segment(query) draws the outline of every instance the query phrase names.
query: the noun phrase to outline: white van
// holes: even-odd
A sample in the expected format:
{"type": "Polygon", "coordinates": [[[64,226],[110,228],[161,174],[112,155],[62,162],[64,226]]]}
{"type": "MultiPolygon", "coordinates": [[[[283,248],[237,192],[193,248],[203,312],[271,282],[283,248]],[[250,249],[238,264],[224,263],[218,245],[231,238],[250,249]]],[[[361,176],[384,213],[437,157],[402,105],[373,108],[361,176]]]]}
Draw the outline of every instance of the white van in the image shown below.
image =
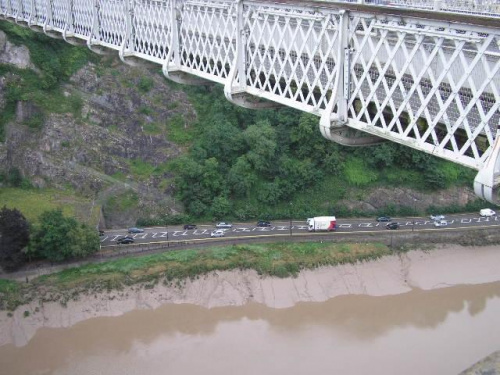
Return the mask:
{"type": "Polygon", "coordinates": [[[481,209],[480,212],[480,216],[487,217],[491,216],[495,216],[496,214],[496,212],[491,209],[487,208],[485,209],[481,209]]]}

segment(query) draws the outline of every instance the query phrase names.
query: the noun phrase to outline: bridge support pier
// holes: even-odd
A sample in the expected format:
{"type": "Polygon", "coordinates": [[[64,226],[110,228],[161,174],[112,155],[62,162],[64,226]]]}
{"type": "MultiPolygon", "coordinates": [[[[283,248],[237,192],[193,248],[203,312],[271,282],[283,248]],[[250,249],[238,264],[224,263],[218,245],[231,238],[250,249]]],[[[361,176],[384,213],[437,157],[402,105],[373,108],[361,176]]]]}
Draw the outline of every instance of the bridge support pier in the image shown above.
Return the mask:
{"type": "Polygon", "coordinates": [[[496,205],[500,204],[499,194],[500,182],[500,128],[497,132],[495,142],[492,148],[492,151],[484,168],[479,171],[474,180],[474,191],[477,196],[487,201],[496,205]]]}
{"type": "Polygon", "coordinates": [[[227,100],[234,104],[244,108],[256,110],[257,109],[266,109],[279,108],[282,106],[278,103],[269,101],[262,101],[255,97],[251,95],[244,92],[238,93],[232,92],[225,89],[224,92],[227,100]]]}
{"type": "Polygon", "coordinates": [[[332,124],[325,124],[320,121],[320,130],[323,137],[329,140],[342,145],[347,146],[366,146],[378,144],[388,141],[382,138],[370,135],[365,132],[360,131],[349,127],[345,125],[336,126],[334,121],[332,124]]]}

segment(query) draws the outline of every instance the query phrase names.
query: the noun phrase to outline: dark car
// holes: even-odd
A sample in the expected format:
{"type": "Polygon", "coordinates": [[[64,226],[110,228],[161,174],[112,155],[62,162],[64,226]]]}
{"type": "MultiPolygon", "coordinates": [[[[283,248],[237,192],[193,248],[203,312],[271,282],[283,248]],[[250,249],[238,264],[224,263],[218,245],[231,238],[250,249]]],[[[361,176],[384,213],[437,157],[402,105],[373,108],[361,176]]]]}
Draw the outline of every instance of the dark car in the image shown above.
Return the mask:
{"type": "Polygon", "coordinates": [[[143,233],[144,231],[145,230],[140,228],[134,227],[128,229],[128,233],[132,233],[136,234],[139,233],[143,233]]]}
{"type": "Polygon", "coordinates": [[[134,243],[135,241],[132,237],[126,236],[124,237],[118,238],[116,242],[119,244],[127,244],[134,243]]]}
{"type": "Polygon", "coordinates": [[[272,224],[268,221],[258,221],[257,226],[258,227],[270,227],[271,225],[272,224]]]}
{"type": "Polygon", "coordinates": [[[399,224],[395,222],[391,222],[386,225],[386,229],[397,229],[401,226],[399,224]]]}
{"type": "Polygon", "coordinates": [[[193,224],[187,224],[183,226],[184,230],[190,230],[197,229],[197,226],[193,224]]]}
{"type": "Polygon", "coordinates": [[[103,236],[105,233],[103,230],[99,230],[99,236],[103,236]]]}
{"type": "Polygon", "coordinates": [[[389,217],[383,216],[379,217],[375,220],[378,222],[389,222],[393,220],[389,217]]]}

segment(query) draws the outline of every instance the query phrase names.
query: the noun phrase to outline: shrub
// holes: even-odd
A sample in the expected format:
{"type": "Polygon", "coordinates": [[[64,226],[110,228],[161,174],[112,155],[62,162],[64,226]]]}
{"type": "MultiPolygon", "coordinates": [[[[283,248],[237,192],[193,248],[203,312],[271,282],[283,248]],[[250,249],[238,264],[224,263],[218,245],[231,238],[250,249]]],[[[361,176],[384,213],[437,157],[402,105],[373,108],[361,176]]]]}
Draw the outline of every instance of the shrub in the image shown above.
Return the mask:
{"type": "Polygon", "coordinates": [[[68,217],[64,217],[61,210],[52,210],[44,212],[40,217],[38,225],[34,226],[33,235],[30,245],[30,252],[35,255],[39,255],[52,261],[61,261],[70,258],[87,256],[97,251],[100,243],[97,231],[92,229],[86,225],[78,223],[74,218],[68,217]]]}
{"type": "Polygon", "coordinates": [[[377,180],[378,176],[376,172],[367,167],[361,159],[352,157],[347,159],[344,166],[344,172],[346,179],[348,183],[355,186],[360,187],[366,186],[373,182],[377,180]]]}
{"type": "Polygon", "coordinates": [[[150,91],[153,87],[154,86],[154,82],[152,78],[148,77],[141,77],[137,85],[137,87],[141,92],[146,93],[150,91]]]}

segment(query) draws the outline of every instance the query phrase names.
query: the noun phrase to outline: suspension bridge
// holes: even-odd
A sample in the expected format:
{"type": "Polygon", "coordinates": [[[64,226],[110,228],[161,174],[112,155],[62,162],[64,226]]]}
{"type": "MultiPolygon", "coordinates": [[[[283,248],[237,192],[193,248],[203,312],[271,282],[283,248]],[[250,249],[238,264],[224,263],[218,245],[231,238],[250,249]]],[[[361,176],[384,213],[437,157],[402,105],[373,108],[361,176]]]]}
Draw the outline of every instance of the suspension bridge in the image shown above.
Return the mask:
{"type": "Polygon", "coordinates": [[[396,142],[477,170],[474,186],[477,195],[493,203],[499,202],[498,190],[500,183],[500,2],[496,0],[357,0],[333,2],[328,1],[186,0],[0,0],[0,17],[21,24],[74,44],[84,44],[97,53],[115,50],[125,63],[134,64],[146,61],[161,65],[164,75],[174,81],[187,84],[223,84],[226,98],[235,104],[254,109],[278,106],[289,106],[318,116],[320,131],[325,138],[345,145],[365,146],[386,141],[396,142]]]}

